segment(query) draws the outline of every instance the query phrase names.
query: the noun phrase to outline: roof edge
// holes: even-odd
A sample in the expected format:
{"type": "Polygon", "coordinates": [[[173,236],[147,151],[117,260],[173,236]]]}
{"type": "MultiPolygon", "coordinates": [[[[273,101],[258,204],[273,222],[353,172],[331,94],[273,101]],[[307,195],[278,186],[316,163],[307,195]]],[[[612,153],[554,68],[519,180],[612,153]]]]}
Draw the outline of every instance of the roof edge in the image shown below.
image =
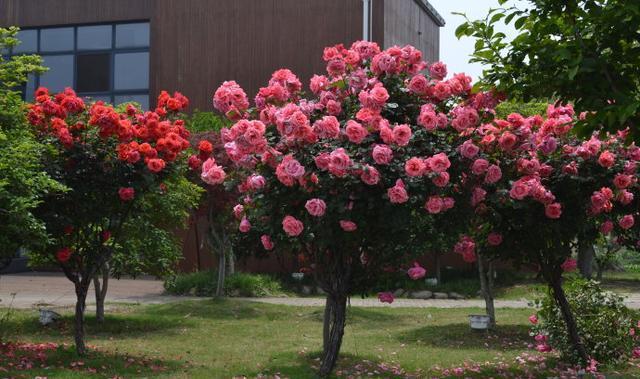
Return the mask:
{"type": "Polygon", "coordinates": [[[418,4],[436,23],[439,27],[441,27],[445,26],[445,20],[429,2],[428,0],[414,0],[414,2],[418,4]]]}

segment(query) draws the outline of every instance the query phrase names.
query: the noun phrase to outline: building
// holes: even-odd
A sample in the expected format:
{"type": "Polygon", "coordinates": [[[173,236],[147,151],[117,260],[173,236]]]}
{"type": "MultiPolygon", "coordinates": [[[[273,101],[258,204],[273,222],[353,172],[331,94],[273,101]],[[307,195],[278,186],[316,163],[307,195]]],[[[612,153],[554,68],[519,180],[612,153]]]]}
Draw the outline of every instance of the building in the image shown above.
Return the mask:
{"type": "MultiPolygon", "coordinates": [[[[191,99],[191,109],[212,110],[211,95],[224,80],[236,80],[251,97],[267,82],[272,72],[283,67],[290,68],[306,84],[312,74],[325,71],[321,57],[323,47],[340,43],[350,45],[354,40],[371,39],[383,47],[410,44],[420,49],[426,61],[437,61],[439,53],[439,29],[445,21],[426,0],[57,0],[0,0],[0,26],[19,26],[21,44],[7,54],[39,53],[51,71],[30,80],[25,92],[28,100],[34,89],[41,85],[57,91],[71,85],[80,95],[116,103],[136,101],[146,107],[152,106],[159,90],[180,91],[191,99]]],[[[201,253],[194,228],[185,234],[185,259],[183,269],[191,270],[201,262],[206,266],[211,260],[210,254],[201,253]]]]}

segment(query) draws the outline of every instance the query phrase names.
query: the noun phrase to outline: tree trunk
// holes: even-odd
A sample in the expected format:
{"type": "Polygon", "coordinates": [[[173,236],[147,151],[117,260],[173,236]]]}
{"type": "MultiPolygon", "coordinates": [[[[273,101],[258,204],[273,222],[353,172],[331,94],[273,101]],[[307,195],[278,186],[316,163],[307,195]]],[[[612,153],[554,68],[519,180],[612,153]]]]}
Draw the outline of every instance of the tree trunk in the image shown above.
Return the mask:
{"type": "Polygon", "coordinates": [[[603,278],[603,274],[605,269],[605,264],[598,264],[597,269],[597,275],[596,280],[600,282],[601,282],[603,278]]]}
{"type": "Polygon", "coordinates": [[[437,282],[438,285],[442,284],[441,283],[441,255],[438,251],[434,253],[435,263],[435,275],[437,282]]]}
{"type": "Polygon", "coordinates": [[[220,247],[218,255],[219,260],[218,261],[218,273],[216,293],[216,297],[224,297],[224,287],[226,272],[226,256],[224,248],[220,247]]]}
{"type": "Polygon", "coordinates": [[[593,262],[595,253],[592,241],[585,238],[585,240],[580,242],[578,248],[578,258],[577,262],[579,270],[582,276],[587,279],[591,279],[593,272],[593,262]]]}
{"type": "Polygon", "coordinates": [[[326,300],[323,329],[323,349],[322,362],[320,368],[320,376],[325,377],[331,373],[337,361],[342,342],[346,320],[346,311],[347,297],[345,292],[337,291],[340,293],[328,294],[326,300]]]}
{"type": "Polygon", "coordinates": [[[84,340],[84,315],[86,300],[90,279],[83,279],[75,283],[75,288],[77,299],[75,310],[74,336],[77,355],[84,356],[88,352],[84,340]]]}
{"type": "Polygon", "coordinates": [[[485,271],[484,257],[480,254],[477,254],[477,261],[482,295],[485,301],[485,306],[486,312],[490,319],[490,326],[492,329],[495,325],[495,313],[494,300],[492,290],[493,284],[493,280],[492,276],[493,272],[493,267],[492,263],[488,263],[488,269],[485,271]]]}
{"type": "Polygon", "coordinates": [[[228,266],[227,270],[226,275],[229,276],[233,275],[235,272],[235,257],[232,246],[231,245],[229,240],[225,238],[225,242],[227,246],[225,246],[228,256],[228,266]]]}
{"type": "Polygon", "coordinates": [[[584,365],[588,364],[589,357],[583,344],[582,344],[575,319],[569,303],[565,295],[562,285],[561,273],[559,274],[554,274],[549,284],[551,285],[553,295],[555,300],[561,311],[567,330],[570,342],[584,365]]]}
{"type": "Polygon", "coordinates": [[[96,320],[100,323],[104,323],[105,319],[105,309],[104,305],[108,289],[109,276],[110,272],[108,263],[105,264],[102,270],[102,283],[97,273],[93,279],[96,301],[96,320]]]}

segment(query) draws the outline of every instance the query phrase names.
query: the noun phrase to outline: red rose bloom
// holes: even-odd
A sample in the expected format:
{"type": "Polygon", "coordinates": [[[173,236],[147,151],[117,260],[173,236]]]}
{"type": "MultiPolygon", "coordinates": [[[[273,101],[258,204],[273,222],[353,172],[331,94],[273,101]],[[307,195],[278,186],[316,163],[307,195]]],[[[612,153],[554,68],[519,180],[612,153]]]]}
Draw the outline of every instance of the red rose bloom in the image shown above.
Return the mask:
{"type": "Polygon", "coordinates": [[[122,201],[129,201],[133,200],[135,196],[135,192],[134,188],[130,187],[121,187],[118,192],[119,196],[122,201]]]}
{"type": "Polygon", "coordinates": [[[66,247],[59,249],[56,253],[56,257],[59,262],[64,263],[68,261],[69,260],[72,253],[71,249],[67,247],[66,247]]]}
{"type": "Polygon", "coordinates": [[[164,169],[164,168],[166,164],[164,160],[158,158],[148,159],[147,166],[151,172],[157,173],[164,169]]]}

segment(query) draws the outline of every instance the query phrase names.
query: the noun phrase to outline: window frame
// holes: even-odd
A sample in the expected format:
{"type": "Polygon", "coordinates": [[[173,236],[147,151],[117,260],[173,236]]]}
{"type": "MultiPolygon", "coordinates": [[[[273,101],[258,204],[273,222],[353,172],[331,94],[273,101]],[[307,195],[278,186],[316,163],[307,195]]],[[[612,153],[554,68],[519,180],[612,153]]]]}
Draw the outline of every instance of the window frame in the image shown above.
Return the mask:
{"type": "MultiPolygon", "coordinates": [[[[94,54],[109,54],[110,67],[109,70],[109,90],[98,92],[78,92],[78,95],[84,97],[108,97],[113,105],[116,97],[116,96],[139,95],[146,95],[149,100],[151,76],[150,70],[151,62],[150,48],[152,35],[150,20],[129,20],[121,22],[72,24],[54,25],[21,28],[21,30],[35,30],[37,35],[36,47],[36,51],[31,53],[18,52],[14,54],[12,48],[8,53],[8,57],[19,55],[37,54],[43,57],[52,56],[73,55],[72,70],[73,74],[71,87],[75,89],[77,85],[78,74],[77,70],[78,66],[77,61],[79,55],[94,54]],[[147,70],[149,73],[149,79],[146,88],[140,88],[121,90],[115,90],[115,55],[123,53],[145,53],[149,54],[149,60],[147,70]],[[111,47],[107,49],[103,48],[95,49],[78,49],[78,28],[89,26],[106,26],[111,26],[111,47]],[[140,24],[142,23],[147,24],[149,28],[149,42],[147,46],[133,47],[116,47],[116,26],[126,24],[140,24]],[[41,48],[41,34],[43,29],[64,28],[73,28],[73,50],[49,52],[43,52],[41,48]]],[[[40,75],[35,75],[34,88],[40,87],[40,75]]]]}

